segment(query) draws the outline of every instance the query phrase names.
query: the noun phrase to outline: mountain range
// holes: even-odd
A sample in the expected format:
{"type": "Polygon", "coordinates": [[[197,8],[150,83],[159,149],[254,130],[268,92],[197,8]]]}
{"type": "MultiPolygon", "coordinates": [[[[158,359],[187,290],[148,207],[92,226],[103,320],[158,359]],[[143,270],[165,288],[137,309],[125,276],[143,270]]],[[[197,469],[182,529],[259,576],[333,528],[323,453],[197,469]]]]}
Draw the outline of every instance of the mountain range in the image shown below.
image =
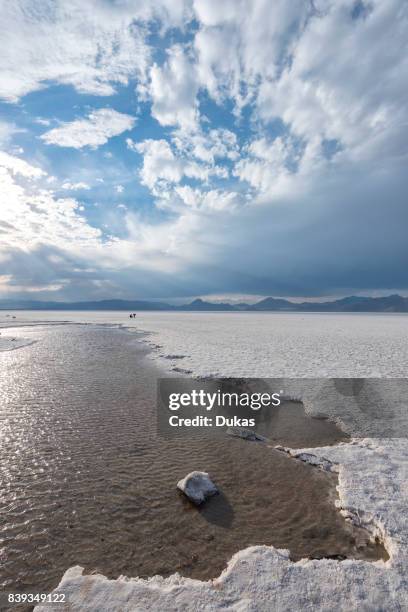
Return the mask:
{"type": "Polygon", "coordinates": [[[366,297],[352,296],[332,301],[320,302],[304,302],[298,303],[280,298],[267,297],[254,304],[240,303],[236,304],[205,301],[199,298],[189,303],[181,305],[172,305],[165,302],[158,302],[139,300],[125,300],[115,299],[95,301],[69,302],[36,301],[28,300],[0,300],[0,310],[98,310],[139,311],[215,311],[284,312],[390,312],[401,313],[408,312],[408,297],[403,297],[399,295],[392,295],[384,297],[366,297]]]}

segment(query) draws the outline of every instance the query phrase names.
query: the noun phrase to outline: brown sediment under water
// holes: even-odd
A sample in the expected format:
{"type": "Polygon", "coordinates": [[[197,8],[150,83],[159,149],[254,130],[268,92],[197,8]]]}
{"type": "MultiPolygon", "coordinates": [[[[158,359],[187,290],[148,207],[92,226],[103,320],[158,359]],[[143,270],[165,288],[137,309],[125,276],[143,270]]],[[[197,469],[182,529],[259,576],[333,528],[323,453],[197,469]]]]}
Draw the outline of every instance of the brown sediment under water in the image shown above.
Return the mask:
{"type": "MultiPolygon", "coordinates": [[[[345,521],[335,507],[337,476],[295,460],[265,444],[229,437],[168,439],[158,436],[156,429],[156,382],[161,373],[145,358],[147,349],[128,331],[101,326],[62,326],[24,328],[15,332],[37,342],[16,351],[0,353],[0,459],[2,470],[0,489],[0,579],[2,591],[47,592],[56,586],[65,570],[78,563],[88,572],[98,571],[111,578],[123,575],[145,577],[157,574],[165,576],[175,572],[200,579],[211,579],[220,574],[233,554],[247,546],[261,544],[289,549],[291,559],[330,557],[374,560],[388,557],[381,543],[370,543],[366,532],[345,521]],[[197,509],[176,488],[177,481],[193,470],[208,471],[221,492],[197,509]]],[[[272,443],[299,446],[334,444],[347,438],[332,422],[307,418],[300,403],[293,402],[276,412],[271,422],[272,443]]]]}

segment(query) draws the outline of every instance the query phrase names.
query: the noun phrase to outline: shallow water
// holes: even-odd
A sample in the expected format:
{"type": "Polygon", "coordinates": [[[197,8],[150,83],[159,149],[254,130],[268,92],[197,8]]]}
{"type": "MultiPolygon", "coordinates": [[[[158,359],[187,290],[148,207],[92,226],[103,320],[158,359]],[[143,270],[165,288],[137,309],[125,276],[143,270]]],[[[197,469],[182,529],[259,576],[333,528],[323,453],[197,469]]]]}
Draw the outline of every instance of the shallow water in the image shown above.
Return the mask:
{"type": "MultiPolygon", "coordinates": [[[[144,359],[146,350],[132,333],[102,326],[63,326],[24,327],[12,333],[37,342],[18,350],[0,354],[0,459],[2,470],[0,489],[0,580],[3,590],[47,591],[56,586],[67,567],[78,564],[113,578],[123,574],[131,576],[167,575],[176,571],[184,575],[205,579],[217,577],[233,554],[248,545],[267,544],[290,549],[292,559],[333,555],[374,559],[385,555],[382,546],[367,545],[366,533],[347,524],[334,508],[336,477],[297,461],[264,445],[233,438],[174,440],[157,437],[155,416],[156,380],[160,372],[144,359]],[[200,509],[193,507],[174,486],[191,470],[207,470],[222,492],[200,509]]],[[[293,413],[295,419],[302,418],[297,407],[293,413]]]]}

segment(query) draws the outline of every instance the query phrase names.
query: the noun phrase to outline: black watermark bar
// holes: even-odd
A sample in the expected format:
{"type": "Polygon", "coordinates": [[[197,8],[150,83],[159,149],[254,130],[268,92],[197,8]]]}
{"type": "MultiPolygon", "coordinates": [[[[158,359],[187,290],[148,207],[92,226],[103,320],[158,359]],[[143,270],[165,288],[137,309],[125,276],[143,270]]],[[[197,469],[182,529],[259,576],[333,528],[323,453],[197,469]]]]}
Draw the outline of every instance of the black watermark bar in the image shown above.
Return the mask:
{"type": "Polygon", "coordinates": [[[238,429],[251,431],[267,437],[273,436],[278,417],[284,420],[297,404],[297,412],[301,409],[305,418],[301,421],[298,417],[296,427],[308,427],[309,419],[331,420],[352,437],[393,438],[408,437],[408,378],[317,378],[313,379],[297,378],[226,378],[212,379],[178,378],[159,378],[157,397],[157,425],[159,435],[166,437],[215,435],[229,433],[246,435],[238,429]]]}

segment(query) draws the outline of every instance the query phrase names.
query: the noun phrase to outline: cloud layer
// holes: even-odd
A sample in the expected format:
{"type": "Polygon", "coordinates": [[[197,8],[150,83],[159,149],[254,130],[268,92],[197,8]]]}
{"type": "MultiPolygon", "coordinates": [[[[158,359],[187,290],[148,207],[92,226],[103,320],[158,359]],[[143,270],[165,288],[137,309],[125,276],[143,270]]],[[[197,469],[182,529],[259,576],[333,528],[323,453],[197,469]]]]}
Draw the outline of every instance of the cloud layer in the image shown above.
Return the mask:
{"type": "Polygon", "coordinates": [[[31,119],[33,128],[28,156],[16,149],[18,140],[30,128],[15,121],[0,123],[2,199],[0,260],[5,267],[3,289],[9,293],[37,288],[39,294],[76,298],[109,295],[171,297],[228,292],[285,295],[312,295],[396,289],[407,292],[406,204],[408,39],[408,8],[404,0],[320,0],[270,3],[266,0],[197,0],[106,3],[38,2],[6,1],[4,13],[5,52],[0,59],[0,96],[8,104],[20,105],[26,95],[41,95],[45,108],[51,87],[70,85],[74,90],[74,121],[62,120],[53,106],[31,119]],[[52,174],[56,146],[72,152],[69,177],[52,174]],[[97,149],[116,136],[115,148],[105,151],[106,165],[97,149]],[[68,191],[85,193],[82,199],[65,198],[68,191]],[[111,183],[110,202],[100,204],[111,183]],[[128,102],[133,111],[122,112],[124,95],[128,102]]]}

